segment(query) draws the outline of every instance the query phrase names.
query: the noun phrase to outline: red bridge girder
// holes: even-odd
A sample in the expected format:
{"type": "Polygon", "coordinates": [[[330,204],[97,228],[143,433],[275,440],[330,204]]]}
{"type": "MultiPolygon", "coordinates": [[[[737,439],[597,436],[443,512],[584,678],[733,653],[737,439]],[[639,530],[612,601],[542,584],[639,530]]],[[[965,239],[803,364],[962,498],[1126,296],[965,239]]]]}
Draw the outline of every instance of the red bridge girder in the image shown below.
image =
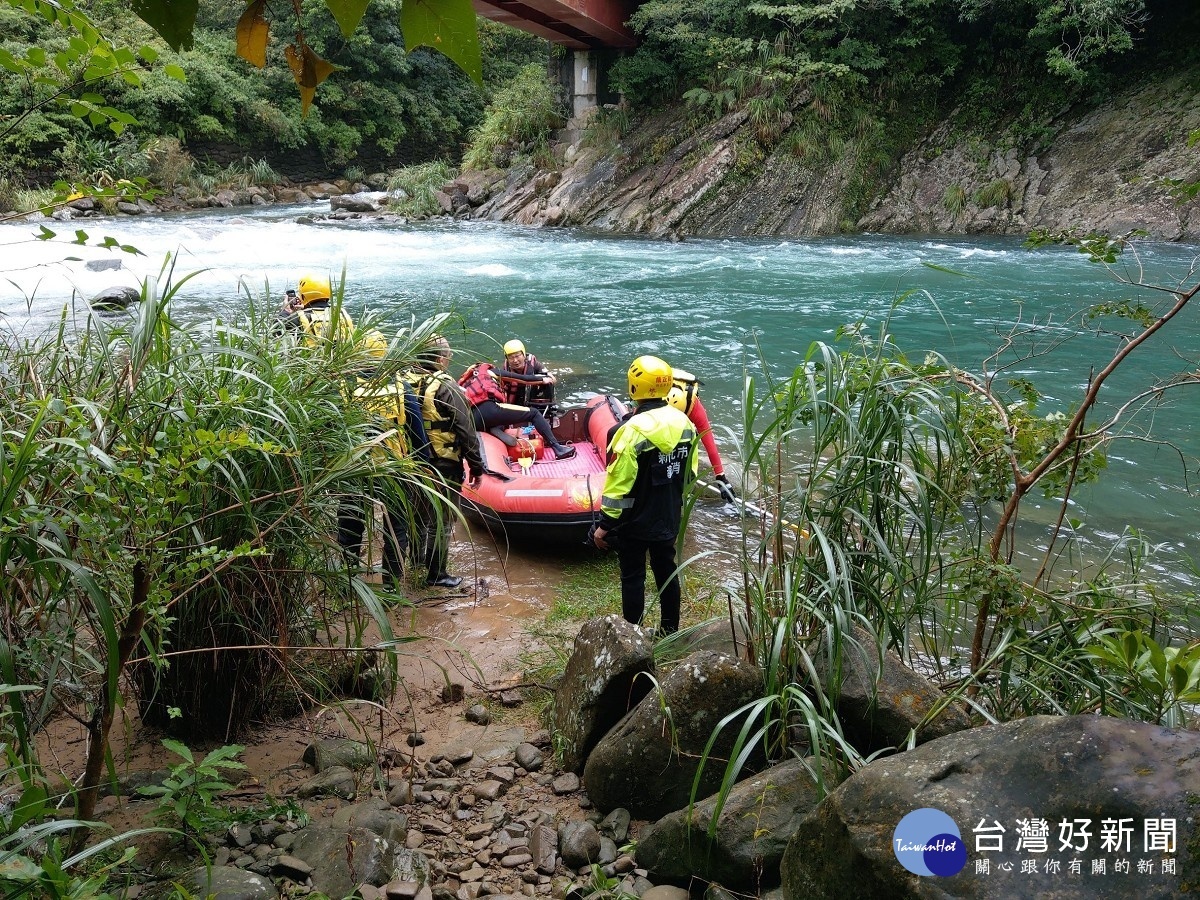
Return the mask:
{"type": "Polygon", "coordinates": [[[639,4],[638,0],[473,0],[474,8],[479,15],[543,37],[554,43],[578,50],[603,47],[631,48],[638,44],[635,35],[624,24],[639,4]]]}

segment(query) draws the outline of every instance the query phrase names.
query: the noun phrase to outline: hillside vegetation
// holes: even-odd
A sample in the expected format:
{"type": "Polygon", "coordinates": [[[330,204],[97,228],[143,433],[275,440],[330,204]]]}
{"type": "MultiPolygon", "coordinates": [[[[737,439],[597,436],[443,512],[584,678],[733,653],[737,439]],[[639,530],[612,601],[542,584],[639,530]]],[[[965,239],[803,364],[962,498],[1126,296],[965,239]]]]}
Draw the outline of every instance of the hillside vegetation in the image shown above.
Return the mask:
{"type": "Polygon", "coordinates": [[[0,180],[12,189],[59,178],[90,183],[144,175],[166,188],[189,166],[188,151],[215,145],[242,150],[251,158],[276,158],[298,150],[317,150],[330,175],[340,174],[366,156],[408,163],[456,157],[494,91],[528,62],[546,62],[550,45],[533,36],[480,20],[484,81],[481,89],[442,54],[422,49],[407,54],[399,26],[400,0],[374,0],[352,38],[347,41],[320,0],[303,4],[302,21],[309,44],[340,69],[322,85],[307,116],[301,116],[301,99],[278,40],[268,47],[268,65],[260,71],[236,56],[235,25],[246,4],[228,0],[201,3],[193,49],[175,53],[123,3],[101,0],[85,7],[98,32],[116,47],[149,48],[131,74],[97,78],[89,55],[69,53],[80,37],[15,3],[0,3],[0,180]],[[107,117],[85,113],[102,102],[137,119],[115,134],[107,117]],[[32,68],[14,61],[45,62],[32,68]]]}

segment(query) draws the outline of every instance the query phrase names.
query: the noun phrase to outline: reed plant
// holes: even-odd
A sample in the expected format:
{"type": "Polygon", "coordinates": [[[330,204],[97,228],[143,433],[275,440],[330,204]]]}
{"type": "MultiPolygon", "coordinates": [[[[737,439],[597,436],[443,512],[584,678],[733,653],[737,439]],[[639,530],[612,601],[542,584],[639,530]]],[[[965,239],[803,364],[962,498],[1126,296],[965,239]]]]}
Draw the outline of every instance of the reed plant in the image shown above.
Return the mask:
{"type": "Polygon", "coordinates": [[[439,214],[442,210],[436,195],[455,175],[454,169],[445,162],[439,160],[403,167],[390,173],[387,182],[387,190],[392,194],[387,203],[390,210],[411,218],[425,218],[439,214]]]}
{"type": "Polygon", "coordinates": [[[197,737],[232,737],[269,712],[277,694],[294,683],[297,656],[363,656],[359,648],[369,621],[377,631],[381,651],[399,645],[389,626],[387,603],[401,598],[377,592],[353,575],[332,538],[341,502],[383,497],[401,505],[415,491],[430,490],[411,459],[383,449],[391,434],[347,396],[359,378],[388,379],[409,362],[437,322],[413,323],[380,360],[368,356],[358,338],[302,348],[273,328],[274,309],[254,302],[238,320],[189,327],[171,315],[171,299],[188,279],[174,280],[168,265],[127,319],[64,314],[56,330],[34,338],[5,334],[6,364],[0,371],[0,570],[0,669],[8,686],[0,729],[9,754],[1,779],[21,786],[28,798],[52,798],[74,779],[76,818],[90,821],[107,754],[109,729],[131,681],[144,717],[197,737]],[[75,716],[89,732],[84,773],[47,774],[38,755],[33,735],[57,715],[75,716]]]}
{"type": "MultiPolygon", "coordinates": [[[[838,715],[838,693],[847,653],[893,653],[940,684],[953,702],[966,702],[978,720],[995,721],[1036,714],[1107,713],[1166,724],[1183,724],[1200,702],[1200,644],[1191,637],[1196,597],[1168,596],[1146,581],[1150,548],[1133,532],[1122,538],[1108,557],[1078,562],[1051,578],[1046,563],[1027,572],[992,553],[993,529],[1015,490],[1012,469],[1042,458],[1062,425],[1057,416],[1037,416],[1027,384],[1016,386],[1026,400],[980,395],[979,382],[932,352],[912,359],[892,343],[884,326],[875,336],[860,328],[842,329],[834,343],[815,342],[790,376],[777,379],[766,365],[745,377],[739,444],[745,474],[742,488],[760,484],[761,515],[747,516],[735,556],[743,578],[735,616],[745,621],[750,657],[764,672],[762,698],[725,718],[718,729],[737,729],[737,739],[720,798],[759,750],[769,759],[804,756],[819,784],[834,770],[853,770],[868,761],[845,737],[838,715]],[[972,625],[989,610],[997,623],[981,665],[972,660],[972,625]],[[1020,441],[1012,441],[1003,425],[1018,413],[1029,426],[1020,441]]],[[[1063,477],[1097,477],[1104,467],[1078,465],[1063,477]]],[[[1069,492],[1069,485],[1048,476],[1047,488],[1069,492]]],[[[1055,558],[1082,552],[1069,540],[1055,558]]]]}

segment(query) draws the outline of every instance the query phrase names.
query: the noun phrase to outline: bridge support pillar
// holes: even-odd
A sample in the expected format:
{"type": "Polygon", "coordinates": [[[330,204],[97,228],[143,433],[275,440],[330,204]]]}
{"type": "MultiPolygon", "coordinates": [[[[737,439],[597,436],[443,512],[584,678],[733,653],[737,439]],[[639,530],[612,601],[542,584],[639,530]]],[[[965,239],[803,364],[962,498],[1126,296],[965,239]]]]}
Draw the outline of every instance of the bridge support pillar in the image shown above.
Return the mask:
{"type": "Polygon", "coordinates": [[[576,123],[583,125],[595,112],[598,107],[599,63],[596,53],[590,50],[575,50],[572,85],[572,116],[576,123]]]}

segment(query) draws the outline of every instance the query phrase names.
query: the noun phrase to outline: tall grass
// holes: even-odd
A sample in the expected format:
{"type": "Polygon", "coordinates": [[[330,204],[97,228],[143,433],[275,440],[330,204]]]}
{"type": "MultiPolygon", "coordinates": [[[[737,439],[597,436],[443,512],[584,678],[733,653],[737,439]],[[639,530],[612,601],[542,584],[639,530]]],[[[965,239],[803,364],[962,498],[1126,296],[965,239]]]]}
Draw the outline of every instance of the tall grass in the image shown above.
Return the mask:
{"type": "Polygon", "coordinates": [[[388,208],[402,215],[412,218],[424,218],[442,213],[436,194],[454,177],[454,169],[442,160],[400,168],[389,174],[386,189],[396,195],[388,200],[388,208]]]}
{"type": "Polygon", "coordinates": [[[744,379],[740,451],[745,474],[742,490],[759,484],[765,515],[746,518],[737,559],[743,578],[740,616],[746,621],[750,657],[764,670],[764,696],[720,723],[739,734],[720,800],[758,747],[771,759],[811,755],[810,771],[819,784],[835,769],[852,770],[868,761],[846,738],[837,711],[840,674],[847,653],[892,651],[966,701],[981,721],[1040,714],[1108,713],[1163,723],[1181,724],[1200,701],[1200,643],[1181,635],[1194,615],[1195,597],[1167,598],[1144,582],[1149,548],[1132,533],[1106,559],[1093,561],[1086,579],[1080,566],[1052,581],[994,561],[989,551],[990,518],[1013,486],[1003,487],[1012,448],[996,423],[1003,400],[980,398],[973,381],[933,353],[911,360],[882,330],[876,337],[851,327],[840,332],[836,344],[811,344],[802,364],[784,379],[775,378],[765,364],[744,379]],[[1003,612],[1003,623],[980,669],[968,667],[972,623],[985,604],[1003,612]]]}
{"type": "Polygon", "coordinates": [[[463,158],[463,167],[478,170],[508,165],[508,156],[515,152],[537,157],[547,147],[550,131],[561,126],[565,119],[564,105],[543,66],[532,64],[522,68],[512,80],[498,91],[486,110],[483,123],[476,130],[463,158]]]}
{"type": "Polygon", "coordinates": [[[387,435],[365,410],[344,399],[369,362],[377,380],[394,377],[436,323],[415,324],[382,361],[367,359],[357,339],[304,348],[274,333],[271,310],[255,305],[238,321],[187,327],[171,318],[171,299],[187,279],[174,282],[166,269],[161,290],[149,283],[133,316],[119,321],[64,316],[55,332],[33,339],[6,335],[6,364],[0,371],[0,570],[0,663],[6,684],[21,687],[4,695],[8,715],[0,717],[1,739],[13,750],[3,780],[17,779],[31,796],[49,799],[59,783],[45,774],[32,738],[54,715],[73,714],[89,729],[89,751],[76,799],[77,818],[89,821],[107,752],[108,733],[130,672],[144,716],[197,736],[230,738],[270,710],[280,690],[293,682],[296,654],[355,652],[370,619],[387,646],[394,646],[383,598],[349,572],[331,536],[342,499],[392,495],[396,503],[427,486],[411,460],[382,450],[387,435]]]}

